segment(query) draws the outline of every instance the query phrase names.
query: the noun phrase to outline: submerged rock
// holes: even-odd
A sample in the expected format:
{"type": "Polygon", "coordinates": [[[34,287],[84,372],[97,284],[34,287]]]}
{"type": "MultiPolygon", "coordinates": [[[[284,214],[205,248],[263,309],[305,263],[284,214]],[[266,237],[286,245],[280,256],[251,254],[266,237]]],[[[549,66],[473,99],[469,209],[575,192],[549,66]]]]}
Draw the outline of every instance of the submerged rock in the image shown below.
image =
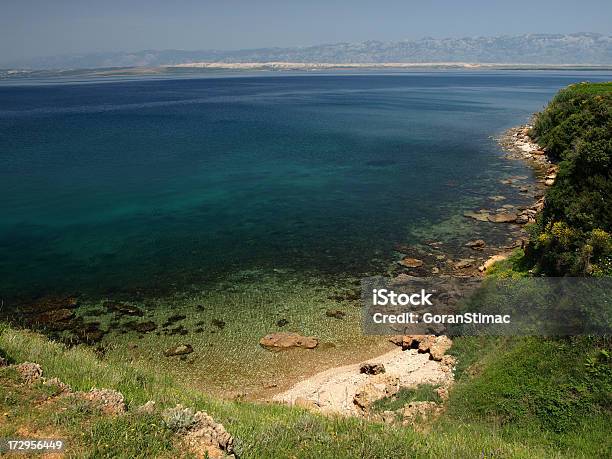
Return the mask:
{"type": "Polygon", "coordinates": [[[464,245],[470,248],[478,250],[483,248],[487,245],[485,241],[481,239],[480,239],[469,241],[464,245]]]}
{"type": "Polygon", "coordinates": [[[487,219],[491,222],[498,223],[510,223],[516,221],[518,216],[514,213],[507,212],[501,212],[503,213],[494,214],[490,214],[487,219]]]}
{"type": "Polygon", "coordinates": [[[83,342],[88,343],[96,343],[100,341],[104,336],[107,333],[99,328],[100,323],[96,322],[91,322],[89,323],[85,323],[80,327],[74,330],[75,335],[83,342]]]}
{"type": "Polygon", "coordinates": [[[72,327],[71,319],[74,319],[75,315],[73,310],[66,308],[51,310],[38,315],[34,318],[34,323],[58,331],[66,330],[72,327]]]}
{"type": "Polygon", "coordinates": [[[338,310],[327,310],[325,314],[328,317],[339,319],[343,319],[344,318],[346,314],[344,311],[338,310]]]}
{"type": "Polygon", "coordinates": [[[189,344],[182,344],[170,348],[164,351],[164,355],[167,357],[173,356],[184,355],[189,354],[193,352],[193,347],[189,344]]]}
{"type": "Polygon", "coordinates": [[[454,267],[457,269],[463,269],[468,268],[473,265],[473,260],[467,259],[463,259],[458,261],[454,264],[454,267]]]}
{"type": "Polygon", "coordinates": [[[282,318],[277,321],[276,324],[279,327],[283,327],[289,324],[289,320],[282,318]]]}
{"type": "Polygon", "coordinates": [[[401,265],[410,268],[417,268],[423,266],[423,261],[419,259],[407,257],[406,257],[399,261],[400,266],[401,265]]]}
{"type": "Polygon", "coordinates": [[[487,222],[489,217],[489,213],[485,212],[479,212],[467,211],[469,212],[464,212],[464,216],[470,218],[474,219],[478,221],[487,222]]]}
{"type": "Polygon", "coordinates": [[[168,327],[179,321],[186,319],[186,315],[176,314],[175,315],[169,316],[166,320],[166,321],[163,325],[163,327],[168,327]]]}
{"type": "Polygon", "coordinates": [[[170,336],[175,335],[186,335],[189,333],[187,329],[182,325],[178,325],[177,327],[169,329],[165,331],[165,334],[170,336]]]}
{"type": "Polygon", "coordinates": [[[142,333],[146,333],[151,332],[157,329],[157,325],[155,322],[151,321],[144,321],[146,322],[141,322],[137,323],[135,322],[130,324],[130,328],[131,328],[135,331],[142,333]]]}
{"type": "Polygon", "coordinates": [[[308,337],[292,332],[277,332],[275,333],[271,333],[261,338],[259,344],[263,347],[269,350],[282,350],[296,347],[310,349],[316,348],[319,342],[317,338],[313,337],[308,337]]]}
{"type": "Polygon", "coordinates": [[[143,311],[139,308],[135,306],[126,303],[122,303],[109,301],[105,305],[109,311],[117,313],[121,315],[142,316],[144,315],[143,311]]]}

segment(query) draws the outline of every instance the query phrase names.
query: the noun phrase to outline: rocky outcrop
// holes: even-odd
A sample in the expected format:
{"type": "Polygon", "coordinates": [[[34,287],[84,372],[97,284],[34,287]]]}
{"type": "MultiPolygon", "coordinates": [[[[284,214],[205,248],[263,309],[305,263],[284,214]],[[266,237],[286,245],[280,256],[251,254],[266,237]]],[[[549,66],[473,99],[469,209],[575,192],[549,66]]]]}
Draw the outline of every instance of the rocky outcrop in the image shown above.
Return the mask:
{"type": "MultiPolygon", "coordinates": [[[[164,410],[161,414],[165,424],[178,435],[180,440],[197,458],[234,458],[234,438],[226,430],[222,424],[215,422],[213,418],[203,411],[198,411],[178,405],[174,408],[164,410]]],[[[99,408],[104,416],[122,415],[128,410],[122,393],[111,389],[103,389],[93,388],[87,392],[71,392],[70,387],[62,382],[57,378],[46,379],[42,376],[43,372],[39,363],[25,362],[20,364],[11,366],[20,374],[26,384],[41,382],[45,385],[60,388],[53,397],[69,397],[76,400],[81,400],[99,408]]],[[[156,411],[156,403],[151,400],[134,410],[141,414],[154,415],[156,411]]]]}
{"type": "Polygon", "coordinates": [[[271,333],[261,338],[259,344],[263,347],[269,350],[276,351],[284,350],[292,348],[300,348],[311,349],[316,348],[319,342],[317,338],[311,336],[309,337],[293,332],[274,332],[276,333],[271,333]]]}
{"type": "Polygon", "coordinates": [[[446,336],[422,335],[399,335],[390,339],[391,342],[402,347],[403,350],[410,349],[416,349],[421,353],[429,353],[432,360],[442,361],[447,350],[451,348],[452,344],[451,339],[446,336]]]}
{"type": "Polygon", "coordinates": [[[373,403],[378,400],[395,395],[400,390],[400,382],[399,377],[389,375],[381,374],[373,377],[360,387],[353,397],[353,402],[360,410],[365,411],[369,410],[373,403]]]}
{"type": "Polygon", "coordinates": [[[155,412],[156,406],[156,402],[153,400],[148,400],[147,402],[140,406],[136,408],[136,412],[146,414],[152,414],[155,412]]]}
{"type": "Polygon", "coordinates": [[[213,417],[202,411],[198,411],[194,412],[192,408],[186,408],[179,404],[175,407],[166,410],[161,414],[167,426],[181,436],[184,442],[193,453],[198,457],[220,458],[225,457],[233,457],[234,445],[234,439],[225,429],[223,425],[214,421],[213,417]]]}
{"type": "Polygon", "coordinates": [[[110,389],[101,389],[93,388],[88,392],[75,392],[72,396],[88,401],[97,406],[107,415],[116,415],[125,413],[127,409],[123,394],[117,391],[110,389]]]}
{"type": "Polygon", "coordinates": [[[43,372],[41,367],[39,364],[30,362],[25,362],[14,366],[15,369],[27,384],[32,384],[42,379],[43,372]]]}
{"type": "Polygon", "coordinates": [[[67,394],[72,392],[72,391],[71,387],[63,382],[59,379],[59,378],[56,377],[48,379],[43,378],[43,385],[52,387],[56,387],[60,393],[67,394]]]}
{"type": "Polygon", "coordinates": [[[471,267],[474,262],[474,260],[468,259],[463,259],[454,263],[454,268],[457,269],[465,269],[471,267]]]}
{"type": "Polygon", "coordinates": [[[440,361],[442,360],[446,352],[450,349],[452,345],[452,341],[445,335],[436,337],[435,341],[429,345],[429,352],[433,360],[440,361]]]}

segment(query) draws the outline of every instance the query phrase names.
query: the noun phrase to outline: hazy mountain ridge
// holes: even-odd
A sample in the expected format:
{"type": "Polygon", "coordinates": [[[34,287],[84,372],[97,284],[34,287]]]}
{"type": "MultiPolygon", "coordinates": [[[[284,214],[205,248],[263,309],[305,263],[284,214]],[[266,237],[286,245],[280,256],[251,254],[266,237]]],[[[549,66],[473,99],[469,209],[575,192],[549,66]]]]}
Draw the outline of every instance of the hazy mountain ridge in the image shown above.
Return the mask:
{"type": "Polygon", "coordinates": [[[514,36],[453,38],[424,38],[419,40],[390,42],[372,41],[357,43],[344,43],[326,44],[306,47],[250,49],[231,51],[208,50],[196,51],[172,50],[147,50],[135,52],[96,53],[33,59],[21,62],[12,63],[12,68],[46,69],[156,66],[202,62],[214,62],[241,63],[275,61],[309,63],[356,63],[461,62],[484,63],[607,65],[612,64],[612,36],[593,33],[576,33],[572,34],[530,34],[514,36]]]}

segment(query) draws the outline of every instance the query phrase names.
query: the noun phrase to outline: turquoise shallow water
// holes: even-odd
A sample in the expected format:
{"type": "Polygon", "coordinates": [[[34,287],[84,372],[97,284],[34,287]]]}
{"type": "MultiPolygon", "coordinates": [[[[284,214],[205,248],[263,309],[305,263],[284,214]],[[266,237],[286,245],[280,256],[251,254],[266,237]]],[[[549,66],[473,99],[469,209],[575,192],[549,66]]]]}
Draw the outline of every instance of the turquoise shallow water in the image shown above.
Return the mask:
{"type": "Polygon", "coordinates": [[[358,276],[373,273],[390,260],[394,244],[409,241],[411,231],[462,212],[498,190],[500,177],[528,170],[522,163],[506,163],[491,136],[524,121],[562,87],[574,81],[610,79],[609,75],[561,72],[442,72],[382,75],[285,75],[256,77],[134,81],[106,83],[0,86],[0,289],[4,298],[56,293],[164,292],[224,277],[239,270],[274,269],[319,275],[346,273],[358,276]]]}

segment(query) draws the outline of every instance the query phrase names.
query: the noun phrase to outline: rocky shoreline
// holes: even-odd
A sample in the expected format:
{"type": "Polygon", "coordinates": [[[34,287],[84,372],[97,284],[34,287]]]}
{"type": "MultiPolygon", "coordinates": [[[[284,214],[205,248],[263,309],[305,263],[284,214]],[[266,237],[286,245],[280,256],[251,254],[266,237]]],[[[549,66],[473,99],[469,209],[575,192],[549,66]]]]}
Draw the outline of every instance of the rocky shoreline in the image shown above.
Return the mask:
{"type": "MultiPolygon", "coordinates": [[[[464,217],[487,224],[504,225],[507,230],[501,230],[508,237],[505,244],[494,244],[479,235],[452,249],[446,249],[444,242],[440,241],[428,240],[419,245],[397,245],[396,250],[402,255],[393,274],[397,275],[402,273],[419,277],[457,276],[462,277],[481,276],[492,264],[505,258],[517,248],[523,247],[528,238],[524,226],[535,222],[537,215],[543,208],[545,189],[553,184],[556,177],[557,167],[548,157],[545,152],[529,135],[533,126],[529,123],[505,131],[496,141],[505,151],[507,160],[522,160],[532,168],[536,176],[536,183],[529,183],[526,175],[516,175],[501,180],[501,184],[515,189],[522,195],[532,200],[528,205],[513,203],[502,195],[489,196],[490,205],[480,208],[464,212],[464,217]]],[[[483,226],[483,232],[487,234],[487,227],[483,226]]]]}
{"type": "MultiPolygon", "coordinates": [[[[370,409],[377,400],[393,397],[403,388],[414,388],[422,384],[437,385],[438,394],[446,394],[453,383],[454,359],[444,353],[453,344],[447,336],[395,336],[389,341],[402,347],[363,363],[332,368],[301,381],[288,390],[275,396],[273,400],[320,412],[364,417],[389,423],[414,424],[415,419],[434,417],[443,411],[445,397],[440,397],[441,402],[414,402],[395,412],[374,413],[370,409]]],[[[501,195],[488,197],[493,205],[489,208],[465,212],[464,217],[489,225],[507,225],[509,244],[498,246],[492,245],[481,239],[467,240],[457,252],[444,251],[445,245],[442,241],[426,241],[420,246],[401,245],[395,248],[403,255],[395,267],[395,279],[418,277],[437,277],[441,278],[464,277],[480,278],[495,263],[508,257],[516,248],[523,247],[528,238],[524,226],[534,222],[544,205],[545,188],[553,185],[558,167],[550,161],[545,152],[529,135],[533,125],[526,124],[508,130],[497,140],[509,160],[523,160],[533,167],[537,178],[534,185],[526,184],[527,176],[515,176],[501,180],[502,184],[514,188],[533,199],[530,205],[498,204],[507,198],[501,195]]],[[[305,347],[296,341],[295,347],[305,347]]]]}
{"type": "MultiPolygon", "coordinates": [[[[538,180],[534,183],[529,181],[527,176],[514,176],[502,179],[502,184],[515,189],[519,194],[531,200],[528,204],[511,203],[504,195],[489,196],[490,205],[465,212],[464,217],[474,223],[474,232],[471,239],[452,241],[427,240],[417,245],[397,245],[398,259],[390,269],[389,274],[393,277],[406,276],[448,278],[480,278],[492,264],[505,258],[526,242],[528,236],[523,226],[533,222],[544,204],[544,190],[555,181],[557,167],[550,162],[545,153],[528,135],[532,125],[526,124],[507,131],[497,140],[505,151],[507,159],[525,161],[534,168],[538,180]],[[493,230],[506,241],[500,244],[492,235],[493,230]]],[[[102,356],[106,349],[100,342],[115,326],[121,333],[136,332],[140,338],[149,333],[175,336],[182,341],[171,347],[160,349],[160,354],[170,359],[176,357],[186,361],[195,349],[187,336],[188,330],[179,323],[187,316],[174,314],[165,320],[145,320],[144,310],[128,303],[106,300],[93,317],[76,314],[79,303],[77,297],[44,297],[22,308],[20,316],[26,327],[45,331],[53,338],[71,345],[83,343],[93,346],[102,356]],[[107,327],[101,324],[99,316],[111,313],[112,318],[107,327]],[[122,317],[130,320],[121,322],[122,317]]],[[[304,337],[295,333],[274,333],[270,331],[258,344],[270,351],[298,348],[312,349],[320,347],[318,337],[304,337]]],[[[330,310],[325,313],[330,318],[342,319],[346,312],[339,310],[330,310]]],[[[222,320],[212,319],[213,329],[221,330],[226,324],[222,320]]],[[[200,321],[193,332],[203,331],[204,322],[200,321]]],[[[355,297],[351,297],[351,303],[358,304],[359,296],[357,291],[355,297]]],[[[282,319],[276,324],[280,327],[288,323],[282,319]]]]}

